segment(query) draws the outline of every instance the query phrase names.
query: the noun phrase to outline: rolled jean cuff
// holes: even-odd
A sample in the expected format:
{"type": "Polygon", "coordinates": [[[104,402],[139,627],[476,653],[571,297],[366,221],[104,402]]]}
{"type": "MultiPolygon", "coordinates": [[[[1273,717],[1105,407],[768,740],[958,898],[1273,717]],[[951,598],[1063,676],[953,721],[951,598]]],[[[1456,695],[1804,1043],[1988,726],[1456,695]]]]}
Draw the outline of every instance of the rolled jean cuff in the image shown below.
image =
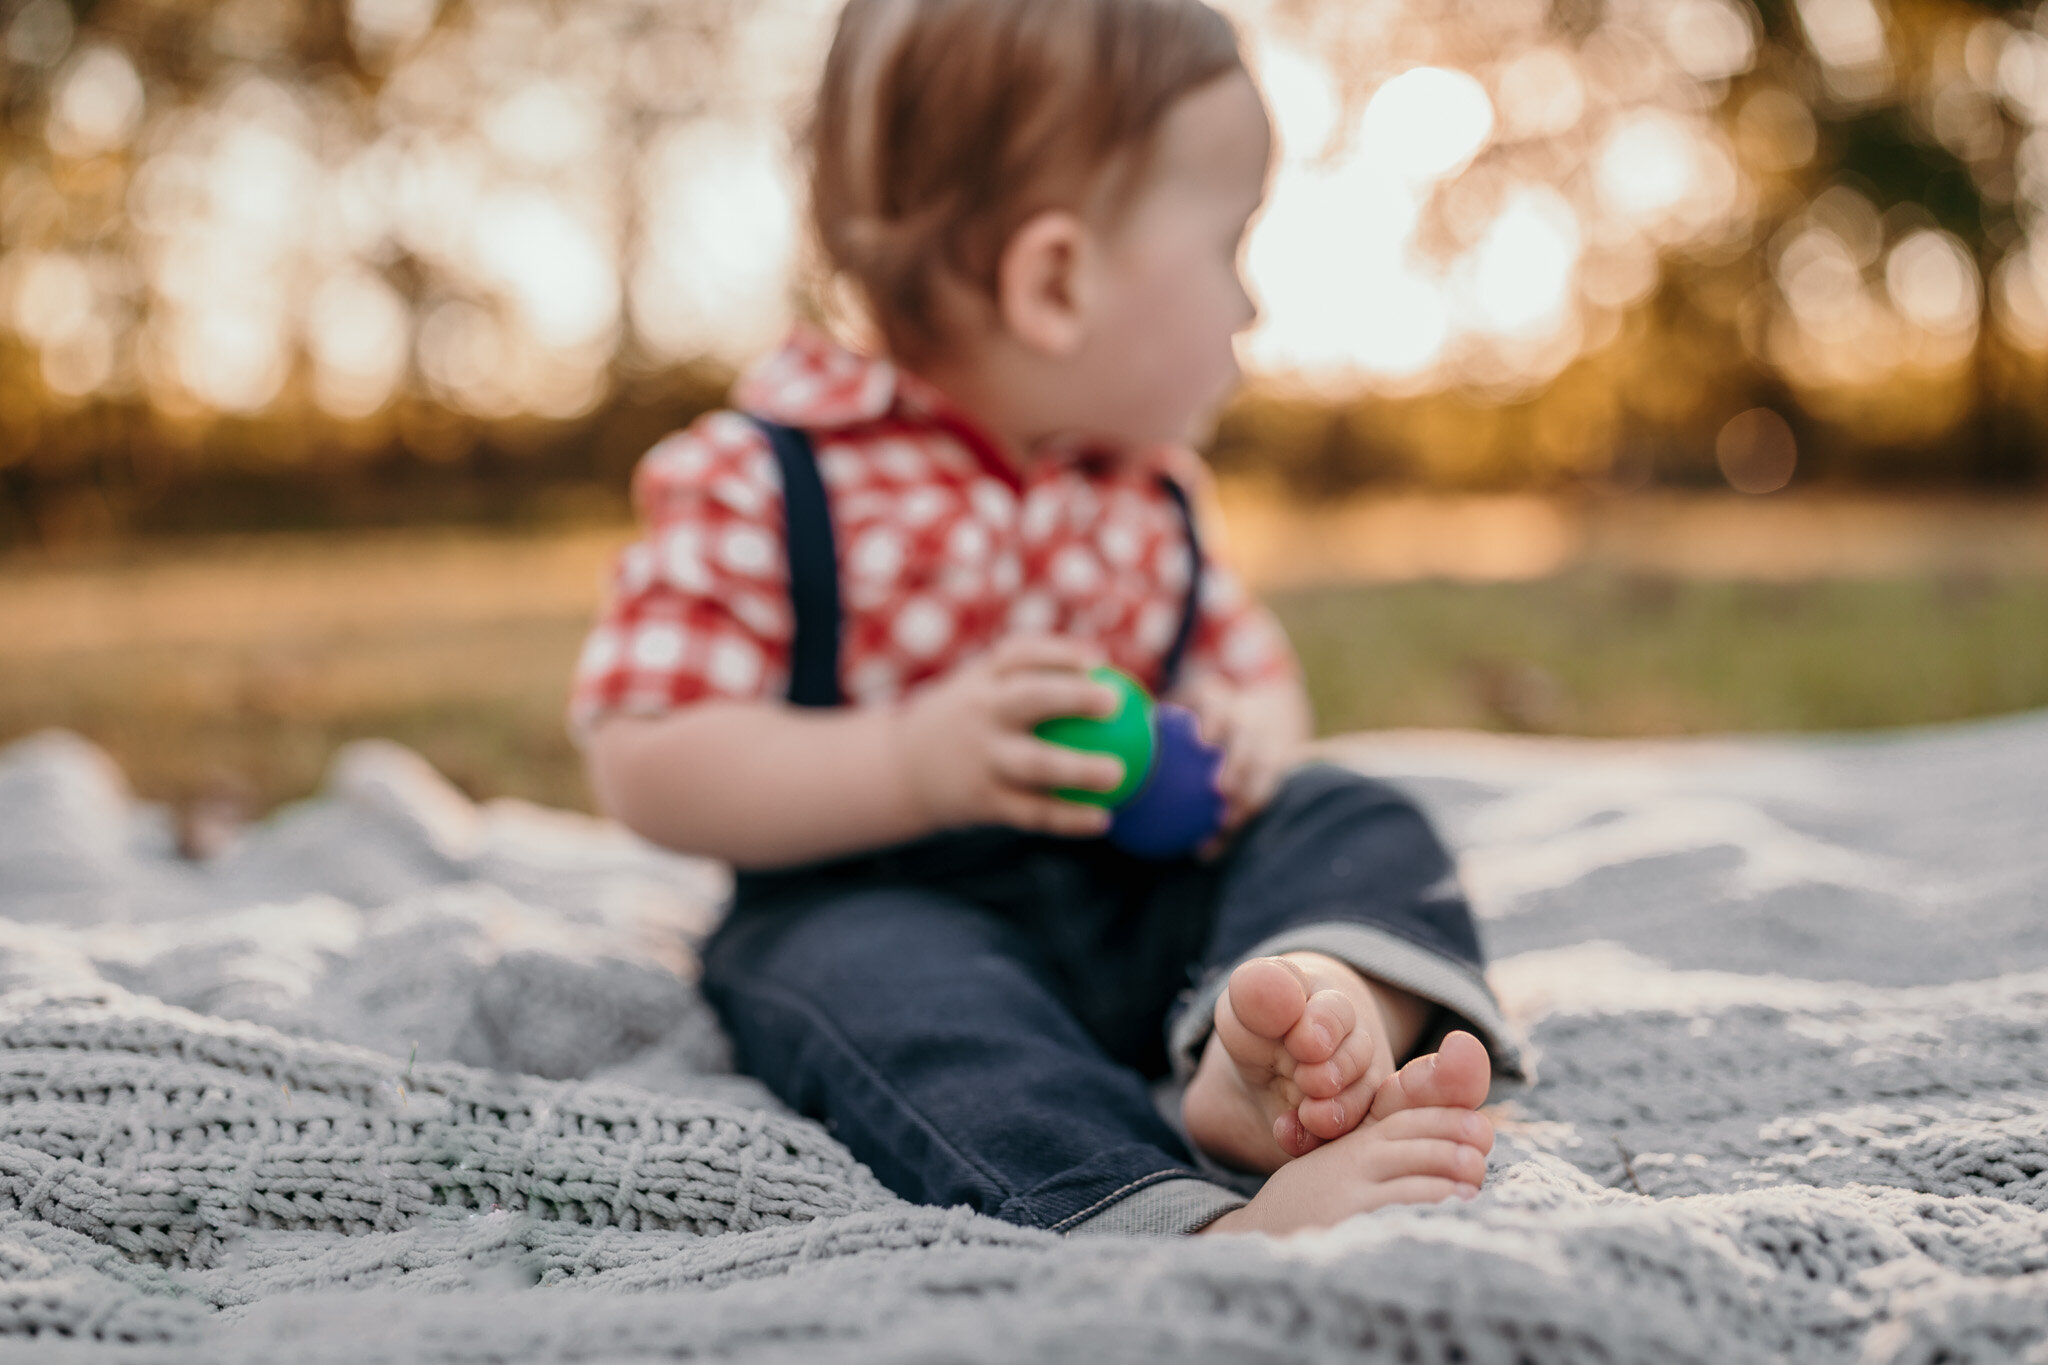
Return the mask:
{"type": "Polygon", "coordinates": [[[1242,1195],[1190,1175],[1170,1178],[1143,1186],[1064,1230],[1068,1236],[1178,1236],[1196,1233],[1213,1221],[1249,1201],[1242,1195]]]}
{"type": "MultiPolygon", "coordinates": [[[[1346,963],[1362,974],[1406,991],[1455,1015],[1478,1035],[1488,1050],[1496,1079],[1522,1084],[1530,1079],[1524,1059],[1492,993],[1478,969],[1379,928],[1352,920],[1333,920],[1290,927],[1258,943],[1238,961],[1302,951],[1318,952],[1346,963]]],[[[1169,1031],[1169,1050],[1176,1078],[1183,1083],[1192,1076],[1213,1025],[1214,1009],[1237,963],[1213,973],[1188,995],[1169,1031]]]]}

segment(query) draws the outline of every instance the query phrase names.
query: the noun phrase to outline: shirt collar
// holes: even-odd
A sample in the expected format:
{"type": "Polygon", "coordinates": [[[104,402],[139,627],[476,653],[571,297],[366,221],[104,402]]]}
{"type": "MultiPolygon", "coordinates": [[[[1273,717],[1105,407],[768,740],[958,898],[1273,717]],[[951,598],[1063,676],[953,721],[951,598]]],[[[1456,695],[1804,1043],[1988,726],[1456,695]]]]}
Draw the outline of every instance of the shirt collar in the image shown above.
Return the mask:
{"type": "Polygon", "coordinates": [[[734,390],[734,403],[745,411],[773,422],[813,430],[831,430],[880,420],[896,408],[904,375],[887,359],[864,355],[841,345],[815,328],[799,325],[780,347],[766,355],[742,375],[734,390]]]}
{"type": "MultiPolygon", "coordinates": [[[[830,431],[893,419],[914,427],[943,429],[961,440],[984,465],[1014,487],[1022,487],[1022,472],[989,433],[937,388],[885,358],[855,352],[814,327],[800,324],[783,344],[747,370],[735,386],[733,400],[742,410],[772,422],[813,431],[830,431]]],[[[1128,454],[1124,461],[1170,476],[1180,467],[1182,452],[1172,447],[1157,447],[1128,454]]],[[[1115,458],[1115,453],[1095,443],[1063,442],[1039,454],[1062,465],[1094,458],[1115,458]]]]}

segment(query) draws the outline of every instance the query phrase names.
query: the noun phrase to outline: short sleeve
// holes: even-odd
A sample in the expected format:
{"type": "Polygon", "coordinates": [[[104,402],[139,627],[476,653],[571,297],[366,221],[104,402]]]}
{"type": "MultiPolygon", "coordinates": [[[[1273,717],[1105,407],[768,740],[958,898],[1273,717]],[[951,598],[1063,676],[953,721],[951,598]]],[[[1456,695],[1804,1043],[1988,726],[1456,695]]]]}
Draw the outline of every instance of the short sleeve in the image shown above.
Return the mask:
{"type": "Polygon", "coordinates": [[[780,478],[765,437],[754,424],[732,412],[718,412],[657,443],[636,467],[633,490],[640,535],[616,560],[604,608],[585,641],[571,685],[570,729],[579,740],[606,714],[657,715],[708,698],[764,700],[785,691],[793,623],[790,615],[780,478]]]}
{"type": "Polygon", "coordinates": [[[1188,656],[1189,670],[1194,673],[1213,673],[1238,686],[1282,681],[1299,676],[1299,664],[1287,635],[1270,611],[1250,595],[1234,571],[1212,560],[1204,563],[1201,598],[1188,656]]]}

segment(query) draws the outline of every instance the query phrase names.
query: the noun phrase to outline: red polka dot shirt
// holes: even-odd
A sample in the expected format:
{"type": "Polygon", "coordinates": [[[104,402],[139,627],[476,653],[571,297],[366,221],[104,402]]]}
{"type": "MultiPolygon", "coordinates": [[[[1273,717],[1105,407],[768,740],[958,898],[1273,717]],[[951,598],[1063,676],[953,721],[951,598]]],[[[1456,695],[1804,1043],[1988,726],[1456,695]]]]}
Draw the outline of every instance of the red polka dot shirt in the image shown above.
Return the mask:
{"type": "MultiPolygon", "coordinates": [[[[918,377],[805,329],[743,376],[734,400],[747,413],[809,431],[830,503],[842,595],[841,688],[852,705],[886,705],[1013,632],[1051,633],[1095,643],[1112,663],[1155,687],[1185,608],[1190,560],[1181,513],[1157,480],[1163,472],[1191,491],[1205,485],[1206,473],[1192,452],[1175,448],[1117,454],[1092,448],[1038,453],[1025,467],[1013,466],[986,435],[918,377]]],[[[573,685],[570,725],[580,735],[606,713],[658,714],[705,698],[774,699],[786,694],[793,635],[779,470],[764,434],[738,413],[720,410],[655,444],[636,470],[633,493],[643,532],[619,557],[606,607],[582,650],[573,685]]],[[[1209,559],[1183,678],[1213,673],[1240,685],[1293,677],[1298,666],[1281,629],[1229,571],[1209,559]]]]}

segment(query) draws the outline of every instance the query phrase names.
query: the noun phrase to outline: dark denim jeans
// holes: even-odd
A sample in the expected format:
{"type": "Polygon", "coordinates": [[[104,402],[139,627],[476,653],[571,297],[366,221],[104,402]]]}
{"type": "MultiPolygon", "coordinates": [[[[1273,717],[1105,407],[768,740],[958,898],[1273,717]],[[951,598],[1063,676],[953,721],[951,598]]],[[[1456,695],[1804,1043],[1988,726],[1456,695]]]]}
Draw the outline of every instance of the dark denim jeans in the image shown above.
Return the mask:
{"type": "Polygon", "coordinates": [[[1302,768],[1218,860],[1145,863],[1106,845],[979,829],[819,867],[741,877],[732,911],[705,951],[704,988],[734,1038],[739,1063],[799,1112],[820,1120],[892,1189],[918,1203],[967,1206],[1012,1222],[1062,1230],[1150,1183],[1196,1174],[1194,1155],[1153,1104],[1151,1082],[1170,1073],[1169,1034],[1177,1035],[1183,1075],[1200,1045],[1222,976],[1248,955],[1314,946],[1438,1002],[1440,1023],[1474,1026],[1500,1056],[1498,1016],[1480,974],[1481,948],[1447,854],[1418,809],[1392,788],[1331,766],[1302,768]]]}

